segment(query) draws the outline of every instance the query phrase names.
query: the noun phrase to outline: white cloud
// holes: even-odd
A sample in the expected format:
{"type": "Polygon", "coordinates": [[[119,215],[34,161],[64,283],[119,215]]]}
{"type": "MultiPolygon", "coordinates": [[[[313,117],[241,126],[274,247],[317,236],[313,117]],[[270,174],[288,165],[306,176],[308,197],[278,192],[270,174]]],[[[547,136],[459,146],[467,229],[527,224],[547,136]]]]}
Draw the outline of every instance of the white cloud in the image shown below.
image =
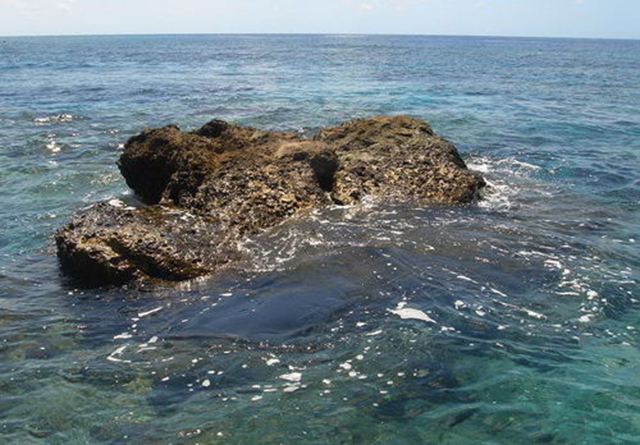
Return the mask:
{"type": "Polygon", "coordinates": [[[396,9],[401,11],[405,10],[410,7],[415,6],[421,3],[426,3],[429,1],[427,0],[386,0],[386,3],[388,3],[396,9]]]}
{"type": "Polygon", "coordinates": [[[26,4],[23,0],[0,0],[0,6],[6,6],[18,8],[23,8],[27,5],[26,4]]]}
{"type": "Polygon", "coordinates": [[[359,0],[343,0],[344,3],[360,10],[369,11],[376,9],[392,8],[396,10],[403,11],[413,6],[428,2],[430,0],[359,0]]]}
{"type": "Polygon", "coordinates": [[[428,3],[433,0],[342,0],[342,3],[362,11],[371,11],[375,9],[393,9],[399,11],[405,11],[412,7],[428,3]]]}
{"type": "Polygon", "coordinates": [[[61,9],[65,11],[70,11],[75,3],[76,3],[76,0],[61,0],[56,3],[57,8],[61,9]]]}

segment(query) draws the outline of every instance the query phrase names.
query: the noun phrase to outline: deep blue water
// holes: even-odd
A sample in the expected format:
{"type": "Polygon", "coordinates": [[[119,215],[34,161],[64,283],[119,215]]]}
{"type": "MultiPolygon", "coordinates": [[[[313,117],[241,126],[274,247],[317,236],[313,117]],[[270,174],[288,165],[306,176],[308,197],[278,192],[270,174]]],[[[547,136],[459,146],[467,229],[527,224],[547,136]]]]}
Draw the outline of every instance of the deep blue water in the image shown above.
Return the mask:
{"type": "Polygon", "coordinates": [[[640,288],[640,41],[430,37],[336,36],[157,36],[0,38],[0,443],[305,443],[448,444],[487,443],[630,444],[640,442],[640,288]],[[291,221],[243,244],[244,263],[213,278],[180,286],[80,290],[60,274],[51,235],[76,210],[107,197],[136,203],[114,165],[125,140],[145,127],[176,123],[188,130],[216,117],[270,129],[313,129],[363,115],[407,113],[430,121],[435,130],[458,145],[470,167],[483,172],[492,185],[478,206],[456,208],[374,204],[318,211],[310,220],[291,221]]]}

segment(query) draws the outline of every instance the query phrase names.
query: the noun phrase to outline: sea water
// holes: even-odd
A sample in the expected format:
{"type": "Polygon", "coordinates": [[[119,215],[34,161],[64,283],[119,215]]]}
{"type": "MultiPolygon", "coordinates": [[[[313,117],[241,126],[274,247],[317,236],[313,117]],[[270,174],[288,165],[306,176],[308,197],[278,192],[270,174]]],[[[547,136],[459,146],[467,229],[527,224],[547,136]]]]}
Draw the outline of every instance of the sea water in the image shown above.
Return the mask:
{"type": "Polygon", "coordinates": [[[631,444],[640,442],[639,268],[640,264],[640,41],[334,35],[318,36],[187,36],[0,38],[0,443],[362,443],[393,444],[538,443],[631,444]],[[311,131],[358,116],[404,113],[428,120],[436,131],[457,145],[470,168],[483,173],[490,185],[478,205],[454,207],[375,202],[320,210],[303,219],[289,221],[242,243],[243,262],[212,277],[176,286],[155,284],[117,288],[83,289],[60,273],[51,235],[75,212],[98,200],[117,199],[139,206],[114,165],[127,138],[147,127],[175,123],[184,129],[196,128],[214,117],[267,129],[311,131]]]}

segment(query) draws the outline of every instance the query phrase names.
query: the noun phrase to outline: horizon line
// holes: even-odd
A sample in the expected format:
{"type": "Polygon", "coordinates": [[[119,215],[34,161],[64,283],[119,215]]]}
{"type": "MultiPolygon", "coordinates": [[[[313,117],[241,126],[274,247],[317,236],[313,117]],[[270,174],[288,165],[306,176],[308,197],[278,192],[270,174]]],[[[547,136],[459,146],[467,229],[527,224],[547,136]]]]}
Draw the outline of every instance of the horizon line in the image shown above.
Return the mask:
{"type": "Polygon", "coordinates": [[[224,32],[220,33],[210,32],[177,32],[159,33],[95,33],[45,34],[28,34],[0,35],[0,39],[11,38],[67,37],[101,37],[168,36],[386,36],[391,37],[395,36],[400,37],[468,37],[528,39],[552,39],[575,40],[610,40],[633,41],[640,41],[640,38],[626,37],[611,37],[555,36],[511,35],[473,34],[438,34],[416,33],[371,33],[349,32],[310,32],[306,33],[302,32],[224,32]]]}

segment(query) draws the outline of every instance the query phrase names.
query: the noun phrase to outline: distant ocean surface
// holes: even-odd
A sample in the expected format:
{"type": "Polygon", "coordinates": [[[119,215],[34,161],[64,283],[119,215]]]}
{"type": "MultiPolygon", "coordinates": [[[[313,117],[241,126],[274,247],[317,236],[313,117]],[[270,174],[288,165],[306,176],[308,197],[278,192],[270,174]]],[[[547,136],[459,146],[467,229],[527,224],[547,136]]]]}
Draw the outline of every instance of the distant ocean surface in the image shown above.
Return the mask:
{"type": "Polygon", "coordinates": [[[346,444],[640,444],[640,41],[332,35],[320,36],[183,36],[0,38],[0,443],[32,444],[128,443],[346,444]],[[394,204],[325,209],[306,220],[292,220],[244,243],[245,260],[234,269],[179,287],[151,285],[140,288],[79,289],[60,273],[51,235],[72,213],[98,200],[117,198],[136,205],[115,164],[126,139],[146,127],[175,123],[188,130],[216,118],[268,129],[312,130],[359,116],[404,113],[424,119],[459,148],[470,168],[482,172],[490,183],[483,201],[471,207],[423,207],[394,204]]]}

